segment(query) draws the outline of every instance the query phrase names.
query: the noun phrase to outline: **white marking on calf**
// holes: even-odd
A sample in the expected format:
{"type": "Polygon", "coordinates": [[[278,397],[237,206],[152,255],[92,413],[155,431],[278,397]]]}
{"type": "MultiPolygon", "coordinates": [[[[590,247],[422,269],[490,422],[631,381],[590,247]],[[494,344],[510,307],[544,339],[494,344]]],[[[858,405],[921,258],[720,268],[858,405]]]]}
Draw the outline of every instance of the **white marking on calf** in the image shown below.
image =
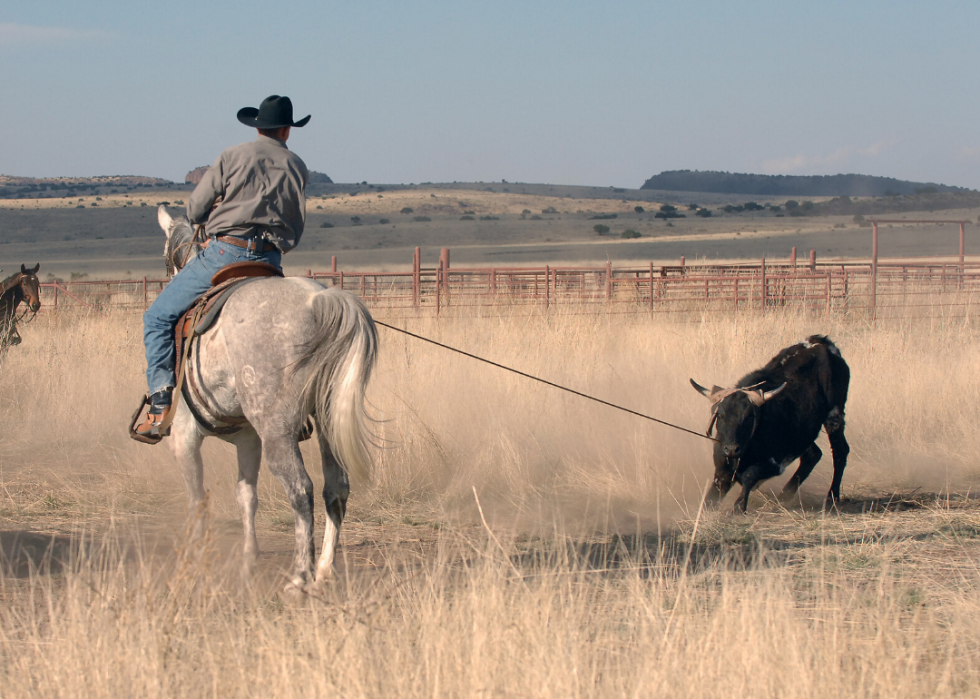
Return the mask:
{"type": "Polygon", "coordinates": [[[782,475],[786,469],[789,464],[790,464],[798,458],[800,458],[796,456],[784,458],[782,462],[777,463],[774,458],[770,457],[769,461],[772,466],[778,469],[778,475],[782,475]]]}

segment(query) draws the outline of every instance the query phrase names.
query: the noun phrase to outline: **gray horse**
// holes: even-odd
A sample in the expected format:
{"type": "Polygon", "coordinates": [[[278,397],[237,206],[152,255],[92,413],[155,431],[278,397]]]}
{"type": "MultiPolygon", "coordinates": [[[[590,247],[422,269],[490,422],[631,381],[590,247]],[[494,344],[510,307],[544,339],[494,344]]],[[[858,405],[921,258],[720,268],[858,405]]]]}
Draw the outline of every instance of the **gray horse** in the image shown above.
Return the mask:
{"type": "MultiPolygon", "coordinates": [[[[170,445],[184,475],[192,517],[205,503],[201,446],[205,436],[216,436],[236,446],[238,461],[237,495],[245,532],[244,550],[246,571],[252,571],[258,552],[254,521],[257,504],[256,484],[262,456],[285,489],[294,512],[296,544],[294,570],[286,589],[303,591],[330,578],[349,491],[348,475],[362,482],[370,478],[369,436],[363,398],[377,354],[377,331],[368,310],[356,296],[303,278],[268,278],[245,285],[231,296],[212,329],[194,340],[188,376],[201,390],[183,390],[172,427],[170,445]],[[313,484],[304,466],[298,443],[310,415],[315,415],[324,480],[323,496],[327,515],[322,549],[314,571],[313,484]]],[[[179,270],[198,250],[191,225],[184,216],[172,218],[161,205],[157,218],[167,237],[167,262],[179,270]]]]}

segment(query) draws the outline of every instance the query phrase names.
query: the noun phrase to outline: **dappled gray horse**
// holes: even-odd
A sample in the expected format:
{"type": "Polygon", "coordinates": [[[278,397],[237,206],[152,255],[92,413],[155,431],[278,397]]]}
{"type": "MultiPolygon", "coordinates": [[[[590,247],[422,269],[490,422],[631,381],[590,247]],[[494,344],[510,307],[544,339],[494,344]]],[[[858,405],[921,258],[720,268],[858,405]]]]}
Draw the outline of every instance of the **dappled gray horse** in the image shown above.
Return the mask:
{"type": "MultiPolygon", "coordinates": [[[[244,525],[246,569],[251,570],[258,553],[254,522],[257,505],[256,483],[262,457],[286,491],[294,513],[296,544],[294,571],[286,590],[303,590],[330,577],[349,492],[348,475],[363,482],[370,478],[371,465],[364,395],[377,354],[376,328],[368,311],[356,296],[303,278],[266,278],[247,284],[234,291],[211,330],[193,340],[191,360],[185,370],[201,391],[183,390],[171,431],[171,448],[183,472],[192,516],[205,502],[201,445],[206,436],[216,436],[237,446],[238,463],[237,497],[244,525]],[[324,480],[323,494],[327,515],[322,549],[314,571],[313,484],[305,468],[298,444],[309,415],[315,415],[324,480]]],[[[159,222],[167,236],[166,256],[178,271],[199,249],[187,217],[171,218],[162,205],[158,211],[159,222]]]]}

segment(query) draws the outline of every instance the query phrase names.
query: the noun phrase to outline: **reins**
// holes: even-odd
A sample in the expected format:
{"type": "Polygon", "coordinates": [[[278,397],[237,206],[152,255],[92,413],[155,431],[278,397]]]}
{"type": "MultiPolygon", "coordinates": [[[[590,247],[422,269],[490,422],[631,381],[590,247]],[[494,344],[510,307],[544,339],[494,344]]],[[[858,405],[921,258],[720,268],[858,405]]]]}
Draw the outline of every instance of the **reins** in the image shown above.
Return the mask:
{"type": "Polygon", "coordinates": [[[710,436],[639,412],[555,383],[478,356],[397,327],[375,320],[375,324],[453,352],[552,387],[627,413],[710,441],[717,442],[718,440],[710,436]]]}

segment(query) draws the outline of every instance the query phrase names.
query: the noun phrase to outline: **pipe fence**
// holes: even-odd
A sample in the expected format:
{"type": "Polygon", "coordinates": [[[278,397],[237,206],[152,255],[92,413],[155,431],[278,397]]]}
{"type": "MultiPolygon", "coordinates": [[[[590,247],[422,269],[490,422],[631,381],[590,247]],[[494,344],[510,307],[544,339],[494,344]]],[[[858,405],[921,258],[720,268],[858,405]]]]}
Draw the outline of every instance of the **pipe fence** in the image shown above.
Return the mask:
{"type": "MultiPolygon", "coordinates": [[[[436,315],[450,308],[523,306],[606,306],[653,313],[714,313],[794,307],[813,312],[841,312],[871,320],[902,315],[970,314],[980,299],[980,262],[948,261],[925,258],[863,262],[818,262],[812,250],[809,260],[797,265],[795,253],[787,260],[717,264],[697,263],[629,265],[465,268],[449,267],[449,252],[445,249],[437,267],[422,266],[417,248],[410,270],[398,272],[337,270],[336,261],[328,272],[308,270],[305,276],[325,284],[355,292],[373,310],[409,309],[436,315]]],[[[42,283],[42,309],[88,308],[98,311],[114,308],[146,309],[169,280],[144,278],[135,280],[65,281],[42,283]]]]}

